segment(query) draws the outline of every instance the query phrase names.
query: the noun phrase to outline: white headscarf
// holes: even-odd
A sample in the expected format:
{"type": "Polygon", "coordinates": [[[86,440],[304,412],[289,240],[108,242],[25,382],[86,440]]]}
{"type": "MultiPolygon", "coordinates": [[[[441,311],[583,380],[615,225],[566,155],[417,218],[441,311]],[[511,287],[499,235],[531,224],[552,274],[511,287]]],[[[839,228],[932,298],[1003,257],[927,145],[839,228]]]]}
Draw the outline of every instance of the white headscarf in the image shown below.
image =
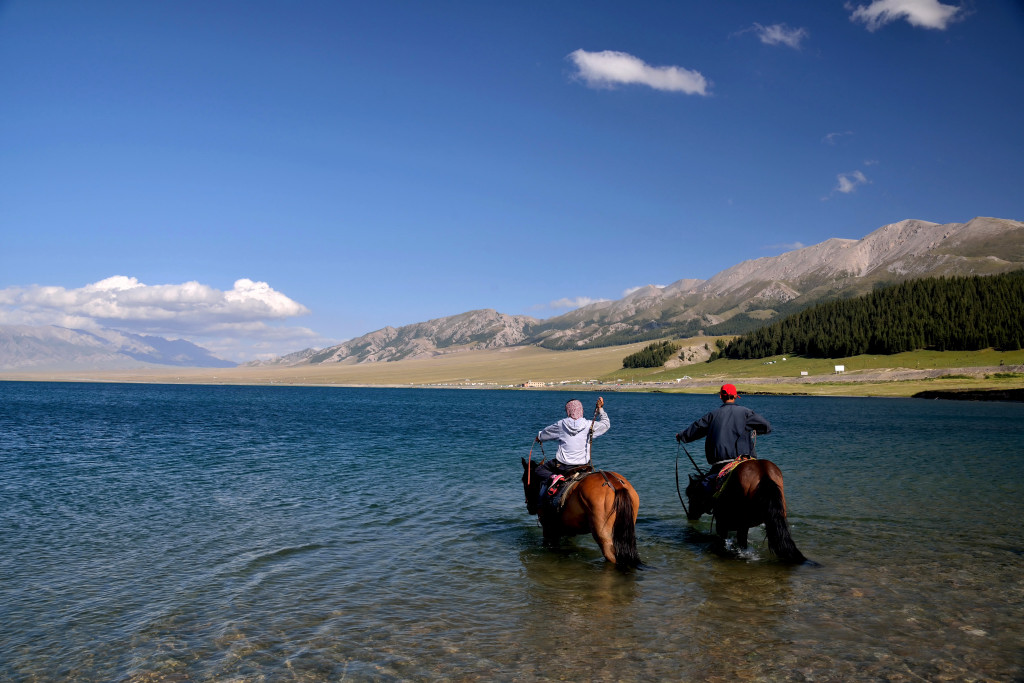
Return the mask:
{"type": "Polygon", "coordinates": [[[567,402],[565,407],[568,418],[579,419],[583,418],[583,407],[581,401],[573,399],[567,402]]]}

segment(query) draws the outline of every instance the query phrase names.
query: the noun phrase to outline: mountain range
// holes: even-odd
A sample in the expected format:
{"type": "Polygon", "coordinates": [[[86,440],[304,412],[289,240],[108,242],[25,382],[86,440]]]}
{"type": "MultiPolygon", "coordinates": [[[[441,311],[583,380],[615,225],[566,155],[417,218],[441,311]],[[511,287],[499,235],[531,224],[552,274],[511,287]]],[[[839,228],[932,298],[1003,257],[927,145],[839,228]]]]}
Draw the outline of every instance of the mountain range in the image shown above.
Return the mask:
{"type": "Polygon", "coordinates": [[[626,343],[670,336],[692,336],[700,334],[733,334],[748,331],[768,320],[797,311],[820,301],[866,293],[876,287],[921,277],[995,274],[1024,268],[1024,221],[979,217],[968,222],[943,224],[917,220],[906,220],[883,226],[859,240],[835,238],[776,256],[744,261],[705,280],[683,278],[665,287],[645,286],[618,300],[597,302],[546,320],[482,309],[396,328],[386,327],[326,349],[307,349],[275,359],[248,364],[286,366],[329,363],[364,363],[428,357],[468,350],[533,344],[552,349],[578,349],[626,343]]]}
{"type": "Polygon", "coordinates": [[[0,370],[36,371],[71,370],[107,370],[130,369],[148,366],[208,367],[219,368],[236,367],[235,363],[215,357],[210,351],[185,340],[169,340],[161,337],[139,335],[108,329],[88,331],[52,326],[0,325],[0,370]]]}
{"type": "MultiPolygon", "coordinates": [[[[302,350],[271,360],[246,363],[251,366],[290,366],[332,363],[354,364],[429,357],[469,350],[535,345],[553,349],[579,349],[628,343],[658,338],[743,333],[775,318],[793,313],[821,301],[863,294],[877,287],[920,277],[1001,273],[1024,268],[1024,221],[978,217],[964,223],[941,224],[917,220],[906,220],[886,225],[857,240],[835,238],[776,256],[743,261],[706,279],[682,279],[663,287],[648,285],[618,300],[597,302],[546,320],[505,314],[490,309],[476,310],[395,328],[389,326],[327,348],[302,350]]],[[[231,367],[235,365],[190,342],[109,330],[84,331],[52,326],[0,325],[0,370],[38,370],[125,369],[152,366],[231,367]]]]}

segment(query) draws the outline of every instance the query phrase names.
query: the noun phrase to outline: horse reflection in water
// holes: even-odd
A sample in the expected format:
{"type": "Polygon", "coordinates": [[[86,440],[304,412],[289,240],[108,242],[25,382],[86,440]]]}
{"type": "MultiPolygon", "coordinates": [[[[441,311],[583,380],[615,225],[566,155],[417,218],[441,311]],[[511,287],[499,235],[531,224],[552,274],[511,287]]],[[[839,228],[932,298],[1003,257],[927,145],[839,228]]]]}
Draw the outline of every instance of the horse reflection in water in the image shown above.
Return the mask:
{"type": "Polygon", "coordinates": [[[688,516],[689,520],[697,520],[705,513],[712,514],[720,537],[724,540],[731,531],[736,531],[736,544],[742,549],[747,548],[748,529],[764,524],[769,548],[781,561],[796,564],[808,562],[792,539],[786,518],[786,503],[784,498],[782,473],[776,465],[769,460],[749,459],[742,462],[726,475],[727,479],[719,493],[713,495],[705,489],[698,476],[692,474],[685,492],[689,500],[688,516]]]}
{"type": "Polygon", "coordinates": [[[609,471],[598,471],[585,476],[568,494],[568,498],[557,512],[549,506],[538,504],[541,482],[535,471],[540,463],[523,459],[524,474],[522,478],[528,513],[538,515],[544,534],[545,543],[557,545],[562,537],[590,533],[608,561],[624,568],[636,567],[641,564],[636,544],[635,527],[639,504],[638,494],[629,482],[619,474],[609,471]]]}

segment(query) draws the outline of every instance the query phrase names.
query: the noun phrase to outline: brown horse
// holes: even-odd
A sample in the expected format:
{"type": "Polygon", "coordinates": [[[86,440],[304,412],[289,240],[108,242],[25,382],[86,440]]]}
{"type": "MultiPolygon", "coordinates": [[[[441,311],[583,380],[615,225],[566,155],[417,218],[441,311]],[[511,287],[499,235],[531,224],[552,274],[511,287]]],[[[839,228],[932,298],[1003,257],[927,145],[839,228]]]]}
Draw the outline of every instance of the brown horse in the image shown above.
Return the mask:
{"type": "Polygon", "coordinates": [[[546,505],[539,505],[540,479],[534,472],[540,463],[522,458],[524,470],[522,479],[529,514],[538,514],[546,543],[557,545],[562,536],[572,536],[590,532],[607,560],[621,567],[634,567],[641,564],[636,545],[635,528],[639,504],[638,493],[624,477],[612,471],[598,471],[585,476],[571,491],[561,510],[557,512],[546,505]]]}
{"type": "Polygon", "coordinates": [[[725,539],[730,531],[735,531],[738,547],[746,548],[749,528],[764,524],[769,548],[782,562],[803,563],[808,561],[793,542],[786,519],[786,503],[784,498],[782,473],[775,464],[768,460],[750,459],[742,462],[730,473],[724,487],[716,498],[707,492],[697,475],[690,475],[690,482],[685,491],[689,500],[688,516],[689,520],[698,520],[704,513],[712,514],[721,538],[725,539]]]}

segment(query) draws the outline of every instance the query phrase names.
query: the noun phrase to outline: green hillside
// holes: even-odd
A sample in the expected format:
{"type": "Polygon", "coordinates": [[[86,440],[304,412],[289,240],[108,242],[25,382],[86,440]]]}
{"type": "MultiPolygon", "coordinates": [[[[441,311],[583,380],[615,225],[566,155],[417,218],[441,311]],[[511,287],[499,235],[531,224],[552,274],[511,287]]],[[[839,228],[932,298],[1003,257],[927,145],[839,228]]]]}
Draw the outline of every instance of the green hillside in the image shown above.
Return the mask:
{"type": "Polygon", "coordinates": [[[921,279],[882,288],[863,296],[820,304],[742,335],[729,343],[722,355],[732,359],[753,359],[785,354],[816,358],[838,358],[870,354],[888,355],[920,349],[949,350],[1017,350],[1024,346],[1024,270],[1002,275],[921,279]]]}

